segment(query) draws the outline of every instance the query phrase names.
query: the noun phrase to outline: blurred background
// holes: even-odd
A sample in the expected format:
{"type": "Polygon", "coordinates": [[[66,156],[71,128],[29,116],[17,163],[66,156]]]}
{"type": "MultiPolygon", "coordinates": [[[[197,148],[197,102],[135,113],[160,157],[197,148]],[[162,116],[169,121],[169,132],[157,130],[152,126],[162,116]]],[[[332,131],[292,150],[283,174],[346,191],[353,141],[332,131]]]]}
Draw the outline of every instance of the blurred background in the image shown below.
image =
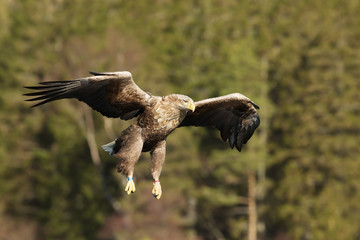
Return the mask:
{"type": "Polygon", "coordinates": [[[0,239],[8,240],[87,239],[110,240],[182,240],[242,239],[257,240],[360,239],[360,4],[358,0],[298,1],[271,0],[145,1],[106,0],[102,1],[73,0],[0,0],[0,239]],[[88,71],[115,71],[130,70],[139,87],[156,95],[164,95],[176,92],[188,95],[195,100],[236,92],[243,93],[260,106],[261,125],[240,154],[222,142],[218,132],[210,129],[180,128],[168,137],[167,158],[161,178],[164,193],[160,201],[151,196],[152,183],[148,154],[143,154],[135,169],[136,193],[128,197],[124,191],[125,178],[116,173],[116,160],[101,150],[100,146],[113,140],[131,123],[115,119],[106,119],[76,100],[63,100],[32,109],[30,102],[24,102],[25,85],[33,85],[40,81],[65,80],[88,76],[88,71]]]}

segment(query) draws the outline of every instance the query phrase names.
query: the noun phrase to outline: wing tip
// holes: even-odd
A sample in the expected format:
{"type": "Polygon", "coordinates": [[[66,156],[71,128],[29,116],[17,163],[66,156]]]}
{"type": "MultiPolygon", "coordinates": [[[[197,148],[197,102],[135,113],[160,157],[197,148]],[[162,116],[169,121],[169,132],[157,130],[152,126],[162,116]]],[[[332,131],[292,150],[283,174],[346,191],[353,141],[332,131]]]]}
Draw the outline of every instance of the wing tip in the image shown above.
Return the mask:
{"type": "Polygon", "coordinates": [[[260,109],[260,107],[252,101],[251,100],[251,104],[256,108],[254,109],[260,109]]]}
{"type": "Polygon", "coordinates": [[[241,143],[239,144],[237,144],[236,147],[239,152],[243,151],[242,150],[242,145],[244,144],[241,143]]]}
{"type": "Polygon", "coordinates": [[[90,74],[94,76],[104,75],[106,74],[103,74],[100,72],[88,71],[90,74]]]}

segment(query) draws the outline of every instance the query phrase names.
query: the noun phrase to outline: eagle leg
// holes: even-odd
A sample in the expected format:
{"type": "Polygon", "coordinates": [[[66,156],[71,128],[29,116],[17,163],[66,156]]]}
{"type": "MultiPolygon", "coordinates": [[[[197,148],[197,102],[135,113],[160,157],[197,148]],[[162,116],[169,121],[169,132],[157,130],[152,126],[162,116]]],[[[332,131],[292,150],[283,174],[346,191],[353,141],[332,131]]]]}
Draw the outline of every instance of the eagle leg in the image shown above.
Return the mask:
{"type": "Polygon", "coordinates": [[[134,167],[138,160],[142,151],[143,146],[143,142],[141,132],[141,128],[138,126],[133,124],[122,132],[121,136],[116,140],[114,145],[112,148],[113,153],[112,155],[120,160],[119,164],[117,166],[117,172],[121,172],[123,174],[128,177],[127,182],[125,189],[128,195],[135,192],[135,184],[133,180],[134,167]]]}
{"type": "Polygon", "coordinates": [[[161,187],[160,182],[159,180],[155,180],[153,184],[153,187],[152,194],[156,199],[160,199],[162,194],[162,190],[161,187]]]}
{"type": "Polygon", "coordinates": [[[127,179],[127,184],[125,188],[125,190],[129,196],[132,193],[134,193],[136,189],[135,188],[135,184],[132,176],[129,176],[127,179]]]}
{"type": "Polygon", "coordinates": [[[166,145],[166,141],[164,140],[157,143],[150,153],[151,157],[151,162],[150,160],[151,166],[151,170],[154,181],[153,187],[152,194],[156,199],[160,199],[161,195],[162,195],[162,191],[159,179],[165,159],[166,145]]]}

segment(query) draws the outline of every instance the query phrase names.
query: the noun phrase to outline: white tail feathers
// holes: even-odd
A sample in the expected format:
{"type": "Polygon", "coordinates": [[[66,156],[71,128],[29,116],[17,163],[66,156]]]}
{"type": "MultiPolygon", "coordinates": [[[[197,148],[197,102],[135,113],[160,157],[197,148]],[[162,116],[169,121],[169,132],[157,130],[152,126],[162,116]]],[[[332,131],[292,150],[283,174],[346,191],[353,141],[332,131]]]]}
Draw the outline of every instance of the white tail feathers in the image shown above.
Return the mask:
{"type": "Polygon", "coordinates": [[[109,155],[113,155],[114,154],[114,150],[113,150],[115,143],[115,141],[109,143],[108,144],[102,145],[103,150],[106,150],[104,151],[109,152],[109,155]]]}

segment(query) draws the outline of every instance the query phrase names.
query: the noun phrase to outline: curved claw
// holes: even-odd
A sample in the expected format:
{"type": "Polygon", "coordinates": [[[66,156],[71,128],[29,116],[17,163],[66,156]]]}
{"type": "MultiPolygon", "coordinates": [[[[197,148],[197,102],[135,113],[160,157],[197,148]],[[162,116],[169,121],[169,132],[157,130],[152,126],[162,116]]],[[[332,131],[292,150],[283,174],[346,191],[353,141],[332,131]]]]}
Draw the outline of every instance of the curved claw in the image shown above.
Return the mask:
{"type": "Polygon", "coordinates": [[[162,191],[161,187],[160,182],[155,182],[153,187],[152,194],[156,199],[160,199],[162,194],[162,191]]]}
{"type": "Polygon", "coordinates": [[[129,180],[127,183],[126,188],[125,186],[125,191],[126,191],[129,196],[130,194],[135,192],[135,184],[133,180],[129,180]]]}

